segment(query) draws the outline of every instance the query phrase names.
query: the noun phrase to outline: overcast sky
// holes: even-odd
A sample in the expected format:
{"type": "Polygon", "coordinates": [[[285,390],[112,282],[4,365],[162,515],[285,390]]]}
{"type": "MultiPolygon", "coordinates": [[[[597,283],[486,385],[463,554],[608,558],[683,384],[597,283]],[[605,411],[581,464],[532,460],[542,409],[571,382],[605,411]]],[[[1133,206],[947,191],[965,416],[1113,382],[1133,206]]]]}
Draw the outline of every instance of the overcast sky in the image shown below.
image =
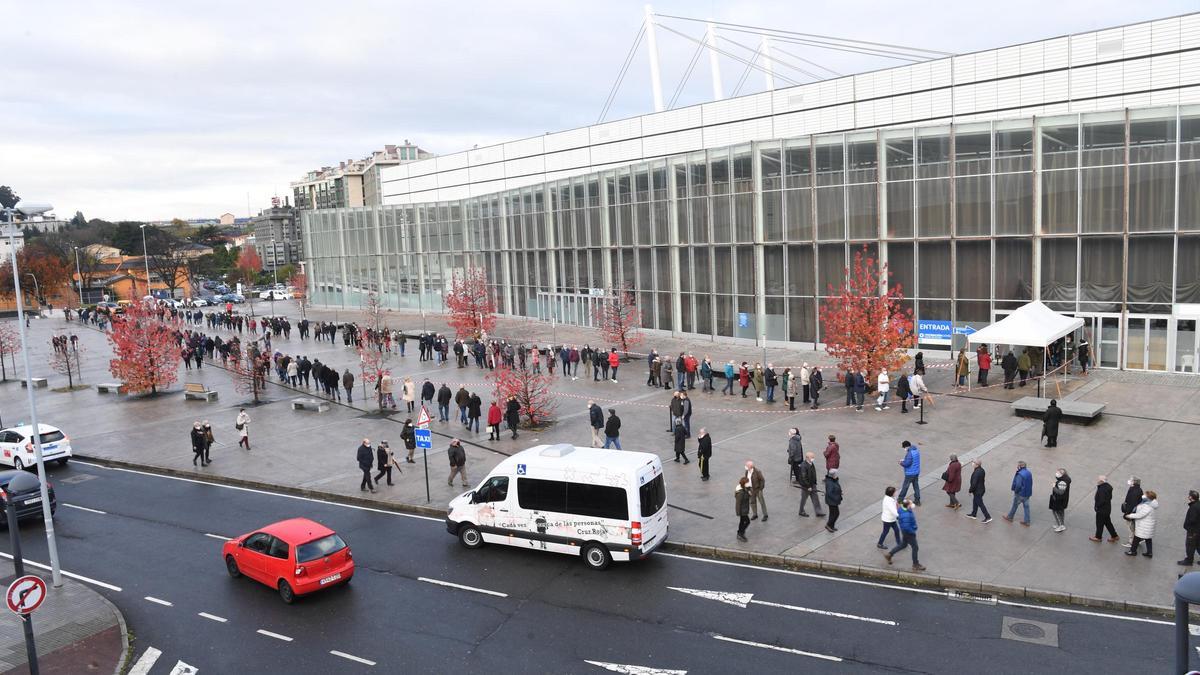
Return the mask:
{"type": "MultiPolygon", "coordinates": [[[[595,123],[643,17],[642,2],[545,2],[255,1],[162,2],[0,0],[0,51],[5,91],[0,100],[0,180],[26,199],[53,203],[61,217],[76,212],[112,220],[214,217],[226,211],[242,216],[266,206],[272,195],[290,195],[289,183],[311,169],[366,155],[385,144],[409,140],[436,154],[595,123]]],[[[1198,1],[1115,1],[895,2],[848,0],[836,3],[783,1],[701,2],[659,0],[654,11],[960,53],[1197,11],[1198,1]]],[[[607,119],[653,111],[644,46],[634,61],[607,119]]],[[[670,99],[696,48],[693,42],[660,29],[664,95],[670,99]]],[[[787,44],[786,50],[842,73],[881,68],[901,62],[787,44]]],[[[679,105],[698,103],[712,96],[706,55],[680,95],[679,105]]],[[[746,67],[723,56],[722,73],[728,96],[746,67]]],[[[663,24],[697,38],[703,25],[662,18],[663,24]]],[[[742,94],[764,89],[763,75],[755,71],[745,81],[742,94]]],[[[754,46],[757,37],[727,33],[730,38],[754,46]]],[[[806,82],[805,75],[779,67],[778,74],[806,82]]]]}

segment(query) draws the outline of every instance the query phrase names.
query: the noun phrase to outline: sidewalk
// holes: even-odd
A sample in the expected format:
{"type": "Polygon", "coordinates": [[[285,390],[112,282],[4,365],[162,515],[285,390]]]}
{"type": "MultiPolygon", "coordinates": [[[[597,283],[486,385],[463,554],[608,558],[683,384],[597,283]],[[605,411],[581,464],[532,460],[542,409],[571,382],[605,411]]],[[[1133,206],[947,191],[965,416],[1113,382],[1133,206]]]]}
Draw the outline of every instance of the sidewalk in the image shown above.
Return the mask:
{"type": "MultiPolygon", "coordinates": [[[[129,643],[125,622],[119,610],[99,593],[78,582],[65,578],[61,588],[51,586],[49,573],[26,565],[26,574],[35,574],[47,582],[47,598],[32,616],[40,672],[46,675],[76,675],[80,673],[122,673],[125,669],[129,643]]],[[[21,620],[4,608],[0,613],[0,671],[6,675],[28,673],[28,663],[21,620]]],[[[15,577],[12,562],[0,559],[0,582],[5,589],[15,577]]]]}
{"type": "MultiPolygon", "coordinates": [[[[978,588],[1037,589],[1100,601],[1116,606],[1169,605],[1183,546],[1182,525],[1186,491],[1195,487],[1191,450],[1200,416],[1200,379],[1185,377],[1138,377],[1100,372],[1051,385],[1052,394],[1108,404],[1104,417],[1091,426],[1064,425],[1057,450],[1040,447],[1040,423],[1014,417],[1006,403],[1036,390],[991,388],[958,395],[937,395],[920,427],[915,414],[901,415],[898,408],[857,413],[842,406],[845,390],[831,381],[820,409],[789,412],[781,405],[694,391],[693,433],[706,426],[715,439],[711,482],[701,483],[694,465],[674,465],[666,427],[668,391],[646,387],[644,362],[632,362],[617,383],[557,378],[558,423],[540,432],[522,432],[518,441],[491,442],[452,423],[433,422],[435,449],[429,454],[430,496],[427,503],[422,457],[376,494],[360,493],[353,451],[363,436],[400,446],[399,431],[406,414],[381,415],[361,406],[361,386],[355,389],[355,407],[336,404],[326,413],[291,411],[291,398],[314,394],[271,384],[264,404],[250,408],[252,451],[238,450],[232,421],[246,397],[235,392],[229,374],[211,365],[180,374],[180,381],[199,381],[220,392],[217,403],[184,402],[180,393],[135,398],[96,394],[94,389],[68,393],[39,390],[40,419],[68,430],[77,454],[221,480],[242,480],[340,498],[364,499],[389,506],[442,508],[462,487],[446,485],[445,445],[451,434],[463,436],[471,481],[477,481],[507,454],[541,443],[590,443],[585,406],[589,399],[620,413],[624,449],[656,452],[666,460],[673,541],[736,556],[781,556],[798,564],[907,580],[907,551],[889,567],[876,547],[879,501],[885,486],[900,484],[901,440],[909,440],[923,448],[923,506],[920,510],[921,559],[934,583],[978,588]],[[1091,543],[1093,488],[1097,474],[1109,475],[1119,504],[1127,476],[1135,474],[1160,495],[1155,559],[1126,557],[1120,545],[1091,543]],[[800,427],[807,450],[817,452],[820,475],[826,434],[836,434],[842,449],[841,477],[845,493],[838,533],[827,534],[820,519],[796,517],[800,492],[787,486],[787,429],[800,427]],[[979,456],[988,472],[987,503],[996,521],[986,525],[947,508],[939,477],[951,452],[964,463],[979,456]],[[747,544],[736,543],[732,502],[733,484],[750,458],[766,473],[769,522],[753,522],[747,544]],[[1001,521],[1010,501],[1009,482],[1018,459],[1027,461],[1034,476],[1033,527],[1026,528],[1001,521]],[[1046,504],[1054,469],[1064,466],[1074,478],[1065,534],[1054,533],[1046,504]],[[192,421],[211,420],[217,439],[211,467],[191,467],[188,437],[192,421]]],[[[487,404],[489,390],[479,369],[419,362],[412,343],[407,358],[392,358],[393,374],[478,390],[487,404]]],[[[358,362],[353,350],[337,343],[300,341],[295,330],[290,340],[275,339],[275,349],[354,369],[358,362]]],[[[82,381],[104,382],[109,351],[103,335],[89,329],[78,333],[89,350],[82,381]]],[[[33,322],[34,363],[44,363],[50,333],[68,328],[59,317],[33,322]]],[[[21,387],[0,386],[2,410],[24,410],[21,387]]],[[[950,389],[950,372],[931,361],[927,381],[935,392],[950,389]]],[[[824,355],[780,349],[779,362],[815,361],[824,355]]],[[[655,339],[651,345],[668,354],[678,344],[655,339]]],[[[721,358],[734,358],[738,345],[719,345],[721,358]]],[[[34,372],[58,386],[66,379],[49,372],[34,372]]],[[[547,342],[551,336],[538,333],[528,337],[547,342]]]]}

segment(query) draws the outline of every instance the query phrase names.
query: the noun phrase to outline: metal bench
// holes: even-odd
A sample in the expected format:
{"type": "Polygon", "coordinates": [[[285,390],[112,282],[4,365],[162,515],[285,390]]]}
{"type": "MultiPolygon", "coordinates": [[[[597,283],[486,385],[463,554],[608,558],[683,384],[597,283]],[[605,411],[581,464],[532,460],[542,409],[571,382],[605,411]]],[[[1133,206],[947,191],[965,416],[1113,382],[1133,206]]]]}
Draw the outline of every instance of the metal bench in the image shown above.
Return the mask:
{"type": "Polygon", "coordinates": [[[218,397],[218,392],[206,389],[202,383],[185,383],[184,388],[185,400],[192,400],[190,399],[212,401],[218,397]]]}
{"type": "Polygon", "coordinates": [[[327,401],[310,398],[297,398],[290,403],[293,410],[312,410],[319,413],[329,409],[330,405],[327,401]]]}
{"type": "Polygon", "coordinates": [[[46,378],[38,378],[36,377],[29,380],[21,379],[22,387],[29,387],[29,382],[32,381],[33,387],[38,388],[44,388],[48,387],[48,383],[46,378]]]}
{"type": "MultiPolygon", "coordinates": [[[[1062,411],[1063,419],[1074,419],[1088,423],[1098,418],[1106,407],[1104,404],[1076,401],[1059,401],[1058,406],[1062,411]]],[[[1009,404],[1013,411],[1020,416],[1042,416],[1048,408],[1051,398],[1024,397],[1009,404]]]]}
{"type": "Polygon", "coordinates": [[[111,383],[101,383],[96,385],[98,393],[105,394],[113,393],[120,394],[125,394],[127,390],[126,384],[113,382],[111,383]]]}

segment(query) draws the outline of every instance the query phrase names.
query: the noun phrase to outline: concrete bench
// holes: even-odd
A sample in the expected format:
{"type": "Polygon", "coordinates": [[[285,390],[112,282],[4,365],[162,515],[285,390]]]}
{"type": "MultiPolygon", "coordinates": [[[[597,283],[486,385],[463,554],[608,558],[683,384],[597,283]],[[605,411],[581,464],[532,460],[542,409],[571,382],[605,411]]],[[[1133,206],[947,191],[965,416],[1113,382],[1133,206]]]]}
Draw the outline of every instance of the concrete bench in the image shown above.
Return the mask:
{"type": "MultiPolygon", "coordinates": [[[[1059,401],[1058,405],[1062,411],[1063,419],[1072,419],[1090,422],[1098,418],[1105,408],[1104,404],[1076,401],[1059,401]]],[[[1040,416],[1044,414],[1048,407],[1051,399],[1034,397],[1022,397],[1009,405],[1018,416],[1040,416]]]]}
{"type": "Polygon", "coordinates": [[[29,380],[21,379],[22,387],[28,388],[29,382],[32,381],[33,387],[36,388],[48,388],[48,383],[46,378],[38,378],[36,377],[29,380]]]}
{"type": "Polygon", "coordinates": [[[219,393],[215,391],[207,390],[203,384],[199,383],[185,383],[184,388],[185,400],[201,400],[212,401],[216,399],[219,393]]]}
{"type": "Polygon", "coordinates": [[[319,413],[329,409],[330,405],[327,401],[309,398],[300,398],[292,400],[291,404],[292,410],[312,410],[319,413]]]}
{"type": "Polygon", "coordinates": [[[97,384],[96,387],[99,393],[104,394],[114,393],[119,394],[125,394],[127,390],[126,385],[122,383],[117,383],[105,383],[97,384]]]}

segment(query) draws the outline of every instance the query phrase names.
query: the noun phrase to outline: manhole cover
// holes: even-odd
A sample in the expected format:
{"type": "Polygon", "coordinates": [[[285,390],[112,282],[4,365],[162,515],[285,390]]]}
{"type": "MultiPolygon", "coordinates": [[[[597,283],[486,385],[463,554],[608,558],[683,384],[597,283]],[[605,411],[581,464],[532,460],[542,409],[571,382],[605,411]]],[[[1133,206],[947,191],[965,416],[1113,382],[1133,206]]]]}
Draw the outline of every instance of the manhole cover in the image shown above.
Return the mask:
{"type": "Polygon", "coordinates": [[[1045,637],[1046,631],[1042,628],[1034,624],[1023,622],[1018,622],[1010,625],[1011,632],[1019,637],[1033,639],[1040,639],[1045,637]]]}

